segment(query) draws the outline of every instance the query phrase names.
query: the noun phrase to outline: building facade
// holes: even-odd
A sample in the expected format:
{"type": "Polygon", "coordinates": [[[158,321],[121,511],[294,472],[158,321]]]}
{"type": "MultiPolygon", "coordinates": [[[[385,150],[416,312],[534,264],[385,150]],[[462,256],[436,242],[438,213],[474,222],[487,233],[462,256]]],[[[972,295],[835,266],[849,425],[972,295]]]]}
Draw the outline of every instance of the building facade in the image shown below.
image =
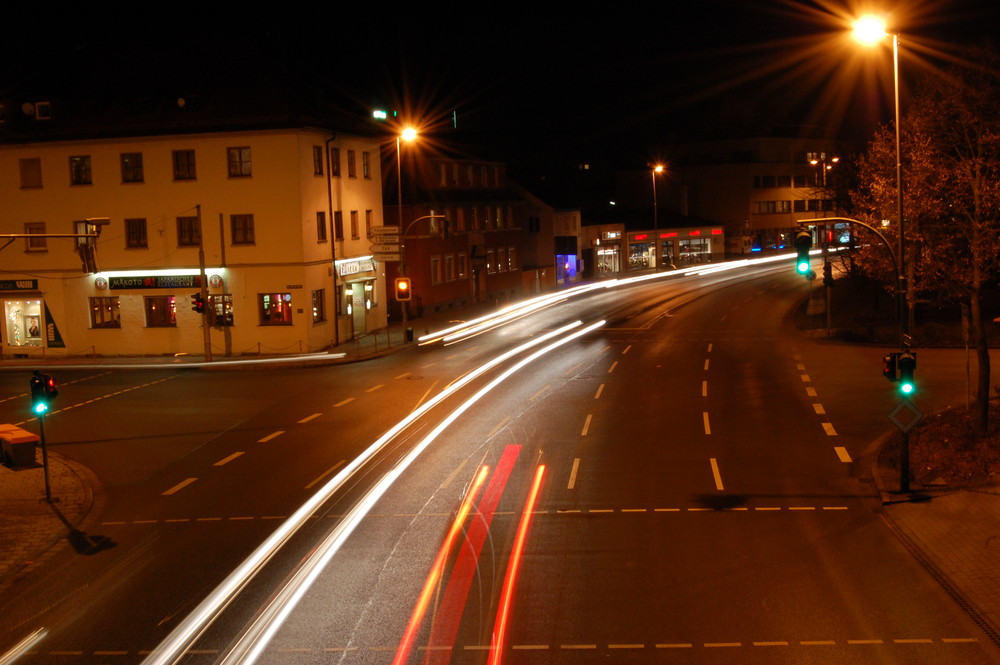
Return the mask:
{"type": "Polygon", "coordinates": [[[378,139],[339,131],[335,120],[308,121],[297,115],[218,115],[209,102],[185,107],[183,98],[164,94],[170,112],[153,110],[115,123],[109,113],[83,116],[82,106],[63,99],[44,100],[0,99],[0,237],[6,244],[0,252],[0,348],[4,357],[196,354],[230,355],[316,352],[387,325],[384,266],[371,259],[369,229],[382,224],[381,179],[378,139]],[[102,218],[99,238],[44,237],[90,230],[86,219],[102,218]],[[196,311],[195,295],[208,294],[203,313],[196,311]]]}

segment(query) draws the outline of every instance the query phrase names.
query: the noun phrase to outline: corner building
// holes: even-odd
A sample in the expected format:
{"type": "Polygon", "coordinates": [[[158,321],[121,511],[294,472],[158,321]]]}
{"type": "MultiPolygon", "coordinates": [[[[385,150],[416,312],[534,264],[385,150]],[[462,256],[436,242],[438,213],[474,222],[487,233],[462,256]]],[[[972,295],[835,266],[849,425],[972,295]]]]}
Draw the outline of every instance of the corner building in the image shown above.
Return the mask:
{"type": "Polygon", "coordinates": [[[378,138],[367,136],[365,126],[336,109],[294,106],[288,91],[270,87],[234,88],[188,85],[173,90],[167,80],[155,95],[132,96],[127,85],[103,96],[88,89],[85,95],[11,92],[0,107],[0,236],[0,304],[2,357],[204,354],[203,315],[192,309],[204,269],[208,298],[205,305],[212,355],[288,354],[319,351],[387,325],[384,268],[370,258],[368,230],[383,223],[378,138]],[[94,247],[97,266],[86,264],[78,247],[88,239],[51,236],[85,232],[90,218],[106,218],[94,247]]]}

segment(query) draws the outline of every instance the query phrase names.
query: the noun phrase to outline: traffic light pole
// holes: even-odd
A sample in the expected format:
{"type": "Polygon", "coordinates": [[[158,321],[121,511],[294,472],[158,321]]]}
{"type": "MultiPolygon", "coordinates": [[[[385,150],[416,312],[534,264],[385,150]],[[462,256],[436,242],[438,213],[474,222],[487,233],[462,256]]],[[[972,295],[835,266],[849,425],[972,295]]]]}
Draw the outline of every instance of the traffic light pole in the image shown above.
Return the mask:
{"type": "Polygon", "coordinates": [[[38,415],[40,438],[40,442],[42,450],[43,467],[43,471],[46,499],[48,503],[52,503],[52,498],[49,477],[46,438],[44,424],[46,416],[42,413],[38,415]]]}
{"type": "Polygon", "coordinates": [[[204,244],[204,233],[202,232],[201,213],[201,205],[195,205],[198,222],[199,236],[199,257],[200,291],[202,301],[205,305],[202,314],[202,322],[205,362],[213,362],[209,321],[209,309],[207,275],[206,270],[204,244]]]}

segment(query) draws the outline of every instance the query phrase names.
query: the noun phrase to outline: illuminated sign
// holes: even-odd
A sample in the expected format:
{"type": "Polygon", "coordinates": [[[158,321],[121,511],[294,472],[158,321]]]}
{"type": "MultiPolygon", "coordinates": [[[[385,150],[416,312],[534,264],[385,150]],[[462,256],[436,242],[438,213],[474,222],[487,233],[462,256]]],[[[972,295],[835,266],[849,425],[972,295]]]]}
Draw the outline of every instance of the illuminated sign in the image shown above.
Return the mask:
{"type": "Polygon", "coordinates": [[[337,271],[340,276],[345,276],[374,270],[374,261],[369,257],[364,259],[360,259],[337,261],[337,271]]]}
{"type": "Polygon", "coordinates": [[[722,229],[712,229],[711,232],[712,235],[722,235],[723,231],[722,229]]]}
{"type": "Polygon", "coordinates": [[[0,280],[0,290],[38,290],[38,284],[37,280],[30,279],[28,280],[0,280]]]}
{"type": "Polygon", "coordinates": [[[691,232],[690,230],[689,236],[699,236],[701,235],[701,231],[699,230],[692,230],[691,232]]]}
{"type": "Polygon", "coordinates": [[[134,290],[139,289],[182,288],[201,287],[200,275],[157,275],[135,276],[112,276],[108,278],[108,284],[111,290],[122,289],[134,290]]]}
{"type": "Polygon", "coordinates": [[[635,241],[640,241],[647,240],[649,236],[647,235],[649,234],[638,234],[633,237],[634,242],[635,241]]]}
{"type": "Polygon", "coordinates": [[[677,237],[677,232],[668,232],[664,233],[660,233],[660,239],[677,237]]]}

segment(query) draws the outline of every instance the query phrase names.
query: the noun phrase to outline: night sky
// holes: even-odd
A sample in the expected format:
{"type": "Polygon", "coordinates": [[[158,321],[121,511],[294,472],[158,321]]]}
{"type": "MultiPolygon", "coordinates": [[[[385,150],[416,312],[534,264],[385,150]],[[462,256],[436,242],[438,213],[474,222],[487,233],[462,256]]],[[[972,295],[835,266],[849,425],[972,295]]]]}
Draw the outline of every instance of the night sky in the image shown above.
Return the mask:
{"type": "MultiPolygon", "coordinates": [[[[524,5],[426,3],[402,9],[384,3],[366,8],[336,2],[328,17],[321,8],[289,16],[272,8],[258,16],[251,11],[226,18],[187,14],[178,8],[138,19],[93,9],[62,15],[52,12],[9,22],[5,64],[0,65],[0,93],[5,72],[23,62],[85,58],[89,48],[116,49],[126,62],[135,45],[153,45],[167,58],[187,43],[209,41],[232,51],[268,44],[322,71],[322,81],[360,108],[394,105],[445,143],[466,144],[499,160],[529,164],[591,158],[640,167],[656,159],[657,146],[689,137],[693,128],[715,125],[807,124],[828,127],[832,133],[867,132],[890,118],[886,92],[891,89],[891,61],[885,48],[879,59],[844,50],[843,21],[863,0],[701,0],[683,3],[667,0],[659,3],[536,3],[524,5]],[[451,127],[452,112],[457,112],[458,131],[451,127]]],[[[904,84],[964,44],[995,36],[1000,17],[997,0],[902,0],[894,4],[904,41],[904,84]]]]}

